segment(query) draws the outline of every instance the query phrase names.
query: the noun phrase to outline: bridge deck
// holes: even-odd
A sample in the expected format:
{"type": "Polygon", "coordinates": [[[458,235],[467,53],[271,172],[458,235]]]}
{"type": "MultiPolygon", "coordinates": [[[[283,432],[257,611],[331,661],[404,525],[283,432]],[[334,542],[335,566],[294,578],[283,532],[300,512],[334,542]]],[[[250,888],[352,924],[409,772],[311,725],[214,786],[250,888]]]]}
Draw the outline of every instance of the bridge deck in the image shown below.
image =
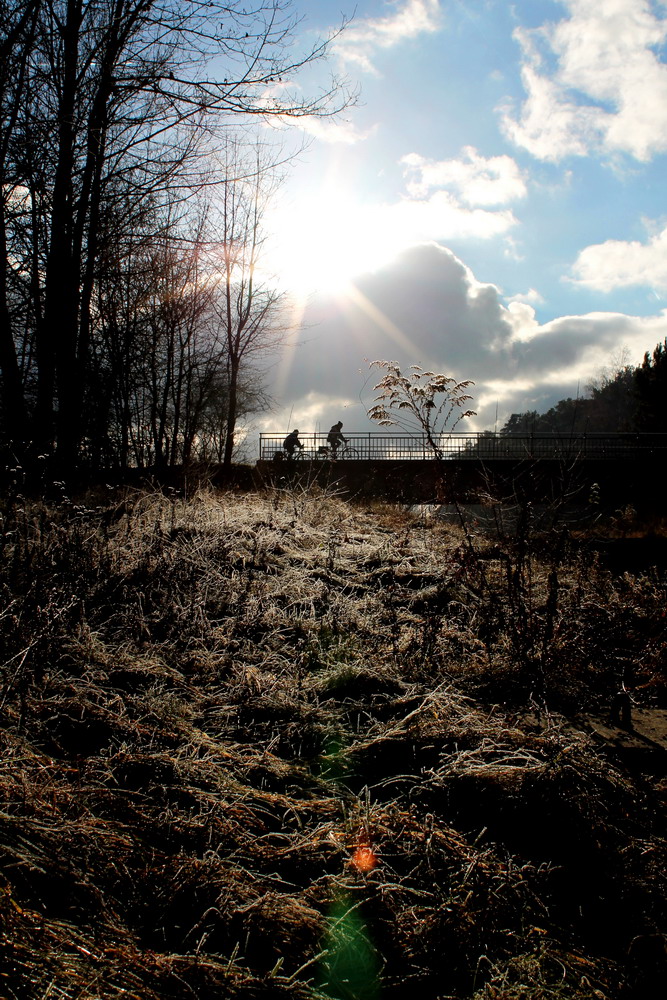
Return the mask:
{"type": "MultiPolygon", "coordinates": [[[[436,457],[448,460],[500,460],[515,461],[525,459],[545,460],[614,459],[667,456],[667,434],[643,433],[588,433],[567,435],[552,433],[502,435],[489,432],[467,432],[438,435],[429,441],[426,435],[376,432],[351,432],[346,435],[346,443],[335,451],[328,445],[326,433],[312,432],[298,435],[303,448],[295,451],[294,458],[301,461],[321,462],[330,459],[360,461],[427,461],[436,457]]],[[[259,439],[259,461],[270,461],[277,455],[285,457],[283,449],[284,433],[262,433],[259,439]]]]}

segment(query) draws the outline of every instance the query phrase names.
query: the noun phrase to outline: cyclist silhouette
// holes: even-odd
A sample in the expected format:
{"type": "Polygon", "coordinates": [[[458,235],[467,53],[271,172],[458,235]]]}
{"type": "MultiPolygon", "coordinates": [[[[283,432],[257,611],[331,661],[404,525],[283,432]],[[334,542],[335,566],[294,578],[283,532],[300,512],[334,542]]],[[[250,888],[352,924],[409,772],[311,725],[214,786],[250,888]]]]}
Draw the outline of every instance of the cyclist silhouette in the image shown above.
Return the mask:
{"type": "Polygon", "coordinates": [[[347,442],[347,440],[343,435],[341,429],[343,425],[342,421],[339,421],[331,427],[327,437],[327,443],[331,446],[332,452],[335,456],[337,450],[342,444],[347,442]]]}
{"type": "Polygon", "coordinates": [[[299,433],[299,429],[295,429],[285,437],[283,444],[283,448],[287,453],[290,458],[293,457],[296,448],[302,449],[304,447],[298,438],[299,433]]]}

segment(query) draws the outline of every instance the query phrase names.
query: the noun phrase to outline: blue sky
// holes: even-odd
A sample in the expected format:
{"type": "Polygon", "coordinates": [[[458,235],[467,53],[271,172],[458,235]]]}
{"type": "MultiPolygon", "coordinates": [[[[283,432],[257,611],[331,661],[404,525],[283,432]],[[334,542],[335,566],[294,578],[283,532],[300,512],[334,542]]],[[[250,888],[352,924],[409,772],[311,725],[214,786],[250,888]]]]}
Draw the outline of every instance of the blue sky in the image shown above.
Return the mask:
{"type": "Polygon", "coordinates": [[[325,429],[340,417],[348,430],[368,428],[364,410],[372,398],[365,359],[380,357],[437,368],[460,379],[473,379],[477,418],[468,428],[492,427],[517,410],[549,408],[558,398],[583,392],[588,380],[622,360],[635,364],[667,334],[667,4],[645,0],[520,0],[512,4],[495,0],[360,0],[356,4],[299,1],[302,42],[327,32],[346,14],[353,20],[332,47],[327,65],[320,63],[297,80],[307,93],[333,70],[359,89],[359,103],[335,121],[304,120],[298,131],[309,147],[290,168],[284,187],[267,220],[274,233],[278,266],[293,298],[295,322],[302,324],[271,373],[276,410],[262,422],[262,429],[325,429]]]}

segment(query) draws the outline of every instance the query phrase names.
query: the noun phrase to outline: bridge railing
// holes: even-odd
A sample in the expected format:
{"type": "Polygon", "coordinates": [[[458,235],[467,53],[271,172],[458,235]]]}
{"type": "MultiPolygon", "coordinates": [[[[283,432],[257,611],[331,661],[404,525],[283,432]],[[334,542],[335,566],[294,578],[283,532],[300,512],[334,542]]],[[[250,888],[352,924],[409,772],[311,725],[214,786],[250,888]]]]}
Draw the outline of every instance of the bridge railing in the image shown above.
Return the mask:
{"type": "MultiPolygon", "coordinates": [[[[434,443],[442,458],[448,460],[481,460],[557,459],[568,460],[582,458],[611,459],[650,454],[667,456],[667,434],[641,433],[608,433],[594,432],[568,435],[556,433],[514,434],[495,434],[491,432],[458,432],[436,436],[434,443]]],[[[298,435],[303,449],[295,454],[298,459],[315,461],[340,460],[428,460],[434,458],[434,448],[425,435],[400,434],[380,432],[351,432],[345,435],[347,442],[334,453],[328,444],[326,433],[312,432],[298,435]]],[[[284,457],[283,444],[285,433],[261,433],[259,447],[259,460],[270,461],[277,455],[284,457]]]]}

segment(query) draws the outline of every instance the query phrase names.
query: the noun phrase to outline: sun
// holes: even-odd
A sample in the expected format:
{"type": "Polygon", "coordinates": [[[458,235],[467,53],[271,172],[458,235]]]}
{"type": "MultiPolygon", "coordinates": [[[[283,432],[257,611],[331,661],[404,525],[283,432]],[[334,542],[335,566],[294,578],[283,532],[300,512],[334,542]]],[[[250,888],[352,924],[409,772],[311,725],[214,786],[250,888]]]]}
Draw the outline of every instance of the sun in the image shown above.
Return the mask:
{"type": "Polygon", "coordinates": [[[329,296],[341,296],[351,285],[355,277],[378,268],[391,259],[399,249],[396,234],[392,234],[377,207],[363,205],[348,196],[331,192],[321,192],[316,195],[305,196],[292,203],[290,209],[275,217],[274,250],[275,268],[285,289],[297,295],[319,294],[329,296]]]}

